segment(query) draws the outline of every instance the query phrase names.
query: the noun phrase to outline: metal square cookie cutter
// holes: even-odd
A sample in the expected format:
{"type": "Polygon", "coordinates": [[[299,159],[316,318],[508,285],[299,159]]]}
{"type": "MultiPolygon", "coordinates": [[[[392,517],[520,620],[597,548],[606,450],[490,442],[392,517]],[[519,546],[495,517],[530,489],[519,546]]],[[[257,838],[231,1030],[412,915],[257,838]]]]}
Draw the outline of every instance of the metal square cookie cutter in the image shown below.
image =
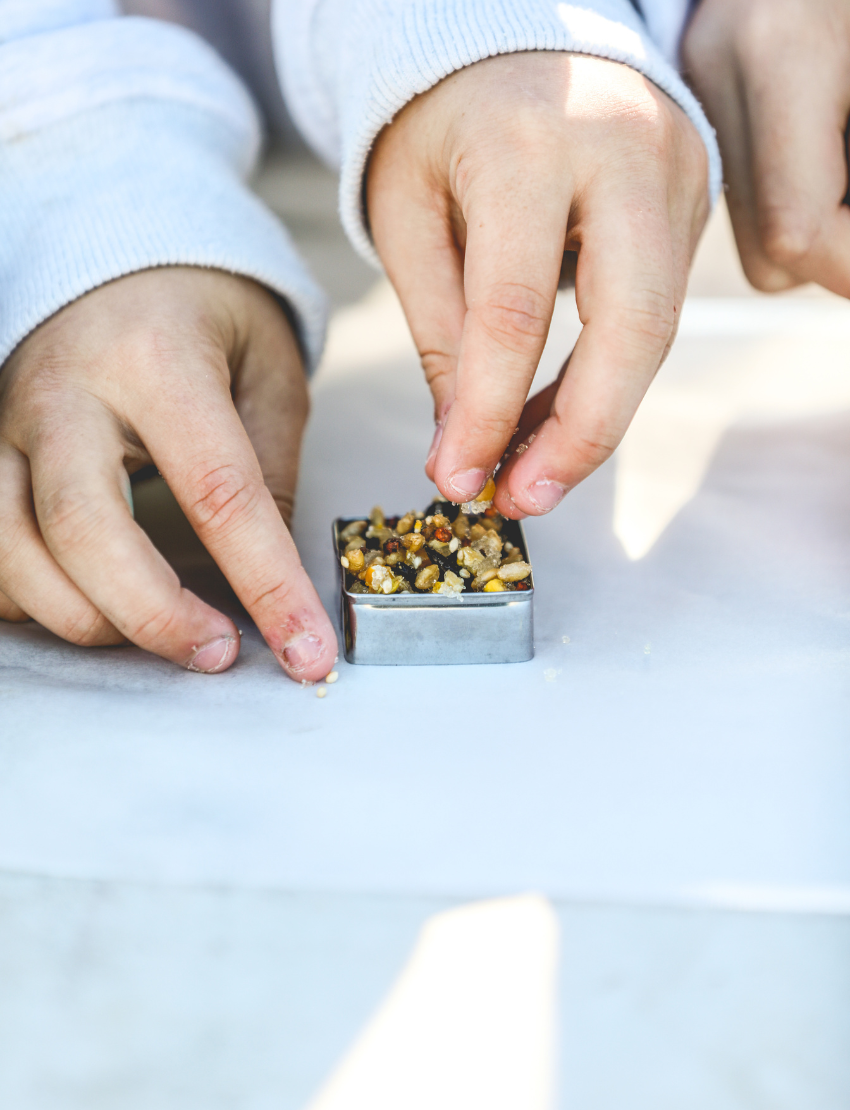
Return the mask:
{"type": "MultiPolygon", "coordinates": [[[[506,663],[527,661],[533,658],[533,574],[529,581],[530,589],[495,593],[466,592],[453,598],[426,593],[368,594],[351,593],[346,587],[346,574],[339,561],[339,535],[343,528],[353,521],[364,517],[346,519],[338,518],[333,525],[334,556],[340,579],[341,610],[345,658],[349,663],[379,665],[416,665],[506,663]]],[[[512,542],[521,548],[523,560],[530,562],[524,531],[519,522],[509,521],[507,525],[512,542]]]]}

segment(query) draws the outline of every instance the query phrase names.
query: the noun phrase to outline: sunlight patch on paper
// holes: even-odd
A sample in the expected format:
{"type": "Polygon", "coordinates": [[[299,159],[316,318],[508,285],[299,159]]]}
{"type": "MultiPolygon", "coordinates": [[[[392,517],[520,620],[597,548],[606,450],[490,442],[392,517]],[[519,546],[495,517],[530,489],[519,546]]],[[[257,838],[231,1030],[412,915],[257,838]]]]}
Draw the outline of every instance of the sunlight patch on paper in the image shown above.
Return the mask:
{"type": "Polygon", "coordinates": [[[466,905],[434,916],[423,926],[413,953],[380,1008],[307,1110],[470,1110],[471,1106],[493,1110],[550,1110],[554,1095],[556,984],[558,949],[558,921],[549,901],[539,896],[527,895],[466,905]]]}

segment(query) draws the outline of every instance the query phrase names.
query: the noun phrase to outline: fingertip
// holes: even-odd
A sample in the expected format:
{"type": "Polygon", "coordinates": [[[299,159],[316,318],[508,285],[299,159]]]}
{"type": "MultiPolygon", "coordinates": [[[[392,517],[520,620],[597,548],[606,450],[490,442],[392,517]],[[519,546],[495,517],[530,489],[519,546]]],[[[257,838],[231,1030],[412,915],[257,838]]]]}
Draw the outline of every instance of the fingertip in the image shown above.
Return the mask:
{"type": "Polygon", "coordinates": [[[194,648],[186,664],[186,669],[193,672],[209,674],[221,673],[232,665],[238,656],[240,648],[239,635],[226,634],[215,637],[199,647],[194,648]]]}
{"type": "Polygon", "coordinates": [[[337,644],[335,634],[331,631],[329,639],[327,632],[320,634],[305,631],[290,639],[277,654],[283,668],[290,678],[296,681],[314,682],[323,679],[332,669],[337,656],[337,644]]]}
{"type": "Polygon", "coordinates": [[[282,625],[263,630],[265,638],[286,674],[296,682],[314,682],[323,679],[332,669],[338,657],[338,647],[335,631],[324,610],[305,609],[285,619],[282,625]]]}
{"type": "Polygon", "coordinates": [[[520,512],[530,516],[540,516],[548,514],[558,506],[569,491],[570,487],[563,483],[548,477],[541,477],[517,489],[512,489],[510,494],[512,502],[520,512]]]}
{"type": "Polygon", "coordinates": [[[455,503],[460,503],[474,500],[483,490],[489,478],[489,472],[481,466],[471,468],[456,468],[436,482],[441,493],[455,503]]]}

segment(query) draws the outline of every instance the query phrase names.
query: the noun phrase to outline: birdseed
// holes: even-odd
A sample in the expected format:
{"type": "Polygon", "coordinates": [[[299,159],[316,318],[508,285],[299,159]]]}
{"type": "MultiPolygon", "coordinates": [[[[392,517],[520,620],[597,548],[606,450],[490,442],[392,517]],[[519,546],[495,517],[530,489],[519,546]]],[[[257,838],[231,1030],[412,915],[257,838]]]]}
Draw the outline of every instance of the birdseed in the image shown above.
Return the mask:
{"type": "Polygon", "coordinates": [[[388,517],[376,506],[368,518],[339,523],[339,558],[348,592],[360,594],[434,593],[446,598],[459,598],[470,592],[499,592],[532,590],[532,566],[527,562],[519,524],[501,516],[492,505],[493,490],[489,482],[476,502],[458,506],[437,498],[424,512],[410,511],[399,517],[388,517]]]}

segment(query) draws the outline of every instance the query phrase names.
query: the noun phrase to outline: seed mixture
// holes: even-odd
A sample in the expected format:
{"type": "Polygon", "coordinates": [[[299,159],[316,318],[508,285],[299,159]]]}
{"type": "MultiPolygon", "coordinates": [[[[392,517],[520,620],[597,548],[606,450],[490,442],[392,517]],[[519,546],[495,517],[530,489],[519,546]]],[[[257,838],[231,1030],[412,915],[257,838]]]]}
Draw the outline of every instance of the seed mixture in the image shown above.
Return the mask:
{"type": "Polygon", "coordinates": [[[476,501],[458,506],[438,498],[423,512],[411,511],[400,517],[387,518],[379,507],[374,508],[369,518],[347,522],[338,531],[340,563],[345,573],[345,585],[348,592],[382,594],[431,593],[453,598],[469,592],[527,591],[532,588],[531,565],[525,561],[519,526],[496,511],[491,502],[496,488],[491,479],[476,501]]]}

